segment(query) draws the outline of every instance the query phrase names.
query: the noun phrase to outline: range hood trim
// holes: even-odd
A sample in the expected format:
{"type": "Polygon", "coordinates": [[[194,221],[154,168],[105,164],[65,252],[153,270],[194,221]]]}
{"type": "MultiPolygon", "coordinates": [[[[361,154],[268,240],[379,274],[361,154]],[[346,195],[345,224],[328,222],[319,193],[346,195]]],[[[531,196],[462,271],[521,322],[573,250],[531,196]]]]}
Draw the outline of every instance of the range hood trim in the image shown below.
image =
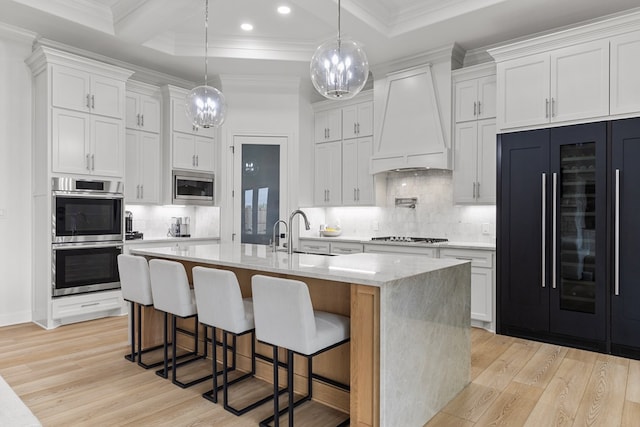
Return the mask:
{"type": "MultiPolygon", "coordinates": [[[[384,85],[384,99],[382,121],[376,140],[375,152],[371,158],[369,171],[373,174],[401,169],[450,169],[450,149],[446,146],[431,67],[431,63],[418,66],[386,74],[384,85]],[[387,123],[393,119],[393,111],[390,112],[390,102],[395,83],[412,78],[422,79],[421,83],[425,92],[423,93],[427,104],[423,111],[417,111],[412,114],[428,122],[427,127],[431,128],[429,144],[422,150],[411,150],[407,152],[399,152],[393,143],[399,139],[394,135],[389,135],[387,123]]],[[[395,104],[399,104],[396,99],[395,104]]]]}

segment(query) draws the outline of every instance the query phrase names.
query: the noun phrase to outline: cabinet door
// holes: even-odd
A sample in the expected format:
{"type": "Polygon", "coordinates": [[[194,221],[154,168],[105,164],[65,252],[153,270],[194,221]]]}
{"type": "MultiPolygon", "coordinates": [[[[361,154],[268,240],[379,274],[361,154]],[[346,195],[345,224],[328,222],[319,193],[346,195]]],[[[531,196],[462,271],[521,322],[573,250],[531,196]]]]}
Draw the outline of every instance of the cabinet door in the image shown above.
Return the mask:
{"type": "Polygon", "coordinates": [[[455,83],[455,121],[458,122],[472,121],[477,119],[478,109],[478,83],[476,79],[462,81],[455,83]]]}
{"type": "Polygon", "coordinates": [[[342,139],[342,109],[336,109],[327,111],[327,119],[328,137],[327,141],[337,141],[342,139]]]}
{"type": "Polygon", "coordinates": [[[478,79],[478,118],[481,119],[494,118],[496,115],[496,76],[492,75],[478,79]]]}
{"type": "Polygon", "coordinates": [[[476,201],[479,203],[486,203],[495,204],[496,200],[496,161],[497,157],[496,146],[496,131],[495,120],[490,119],[486,120],[481,120],[477,122],[478,131],[477,158],[477,172],[476,201]]]}
{"type": "Polygon", "coordinates": [[[614,121],[612,128],[612,163],[611,182],[612,202],[617,209],[614,209],[613,228],[613,269],[611,291],[611,333],[612,349],[621,355],[619,346],[640,348],[640,287],[637,282],[640,275],[640,264],[637,259],[640,249],[640,228],[638,224],[638,213],[640,209],[640,169],[638,163],[640,156],[640,119],[633,119],[614,121]],[[618,277],[614,274],[618,267],[618,277]]]}
{"type": "Polygon", "coordinates": [[[609,115],[609,46],[608,41],[604,40],[557,50],[551,53],[551,121],[556,122],[604,116],[609,115]]]}
{"type": "Polygon", "coordinates": [[[90,77],[89,73],[64,66],[54,65],[52,71],[52,106],[70,109],[78,111],[86,112],[90,111],[90,77]]]}
{"type": "Polygon", "coordinates": [[[177,132],[173,132],[173,154],[172,152],[173,157],[172,166],[175,168],[194,170],[196,168],[195,153],[195,136],[188,134],[177,132]]]}
{"type": "Polygon", "coordinates": [[[149,132],[160,133],[160,103],[158,99],[141,94],[139,102],[140,124],[141,129],[149,132]]]}
{"type": "Polygon", "coordinates": [[[498,333],[504,333],[514,329],[529,331],[549,331],[549,290],[551,286],[549,280],[550,265],[547,250],[550,246],[551,226],[550,217],[546,209],[549,205],[551,192],[549,170],[549,130],[530,131],[499,135],[498,146],[501,161],[499,167],[499,209],[497,241],[498,257],[499,318],[498,333]]]}
{"type": "Polygon", "coordinates": [[[498,129],[504,129],[548,123],[549,119],[548,106],[550,102],[550,77],[549,54],[540,54],[528,57],[505,61],[497,64],[497,110],[498,129]]]}
{"type": "Polygon", "coordinates": [[[331,142],[333,143],[316,144],[315,149],[315,174],[314,190],[316,204],[322,206],[327,206],[340,205],[342,201],[342,166],[341,162],[342,158],[342,142],[331,142]]]}
{"type": "Polygon", "coordinates": [[[373,102],[366,102],[364,103],[357,104],[357,110],[358,136],[360,137],[373,136],[373,102]]]}
{"type": "MultiPolygon", "coordinates": [[[[370,172],[369,166],[373,148],[373,138],[371,137],[357,138],[358,151],[357,149],[357,201],[359,205],[371,205],[375,203],[374,184],[374,179],[370,172]]],[[[345,167],[349,167],[349,164],[343,160],[344,169],[345,167]]]]}
{"type": "Polygon", "coordinates": [[[171,115],[173,122],[173,130],[186,133],[195,133],[195,128],[186,115],[185,102],[180,102],[175,99],[171,99],[171,115]]]}
{"type": "Polygon", "coordinates": [[[358,139],[343,140],[342,147],[342,156],[344,164],[342,172],[342,183],[343,205],[353,205],[358,204],[357,192],[358,190],[358,139]]]}
{"type": "Polygon", "coordinates": [[[214,168],[214,140],[210,138],[206,138],[197,136],[195,138],[195,145],[196,167],[197,170],[213,172],[214,168]]]}
{"type": "Polygon", "coordinates": [[[358,109],[356,105],[352,105],[342,109],[342,134],[344,139],[349,139],[358,137],[358,131],[357,127],[358,123],[358,109]]]}
{"type": "Polygon", "coordinates": [[[478,136],[478,123],[475,121],[460,123],[455,125],[454,158],[453,185],[454,199],[454,203],[474,203],[475,199],[477,180],[478,136]]]}
{"type": "Polygon", "coordinates": [[[640,93],[640,31],[635,32],[612,38],[610,41],[610,71],[611,75],[610,112],[613,115],[617,114],[634,113],[640,111],[640,99],[637,94],[640,93]]]}
{"type": "Polygon", "coordinates": [[[90,174],[90,155],[89,150],[91,134],[90,131],[90,114],[79,112],[53,108],[52,113],[52,171],[59,173],[67,173],[90,174]]]}
{"type": "Polygon", "coordinates": [[[493,273],[492,269],[482,268],[471,268],[471,318],[477,320],[489,322],[493,321],[493,273]]]}
{"type": "Polygon", "coordinates": [[[126,128],[131,129],[139,129],[140,125],[139,108],[139,103],[140,99],[138,94],[127,92],[125,100],[125,124],[126,128]]]}
{"type": "Polygon", "coordinates": [[[123,119],[125,115],[125,82],[101,76],[91,76],[91,113],[110,117],[123,119]]]}
{"type": "Polygon", "coordinates": [[[327,115],[328,115],[327,111],[321,111],[314,114],[314,142],[319,143],[325,142],[328,140],[328,136],[327,115]]]}
{"type": "Polygon", "coordinates": [[[140,191],[140,201],[144,203],[158,203],[160,199],[160,138],[158,134],[143,132],[139,132],[140,137],[139,152],[140,165],[139,180],[141,186],[140,191]]]}
{"type": "Polygon", "coordinates": [[[327,193],[328,189],[328,179],[327,166],[330,161],[330,156],[328,144],[315,144],[314,163],[314,200],[316,205],[321,206],[327,205],[328,201],[328,197],[327,193]]]}
{"type": "Polygon", "coordinates": [[[606,153],[607,123],[593,123],[582,125],[556,128],[551,130],[550,148],[552,181],[552,196],[550,208],[552,231],[549,248],[551,253],[550,332],[603,342],[606,338],[606,321],[605,304],[607,276],[606,271],[607,220],[606,185],[606,153]]]}
{"type": "Polygon", "coordinates": [[[124,132],[122,120],[91,115],[91,170],[93,174],[118,177],[122,177],[124,172],[124,132]]]}
{"type": "Polygon", "coordinates": [[[125,147],[125,201],[128,203],[138,203],[140,195],[140,178],[139,174],[141,173],[140,167],[139,150],[139,132],[132,130],[126,130],[125,147]]]}

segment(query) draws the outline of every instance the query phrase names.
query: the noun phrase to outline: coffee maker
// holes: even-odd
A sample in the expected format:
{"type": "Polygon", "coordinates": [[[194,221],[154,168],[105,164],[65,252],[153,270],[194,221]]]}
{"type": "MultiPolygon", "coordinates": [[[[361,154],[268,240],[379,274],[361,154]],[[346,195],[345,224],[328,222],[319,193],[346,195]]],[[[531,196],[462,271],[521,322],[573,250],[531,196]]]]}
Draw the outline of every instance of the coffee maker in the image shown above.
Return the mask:
{"type": "Polygon", "coordinates": [[[130,211],[125,211],[125,240],[143,239],[143,233],[133,230],[133,213],[130,211]]]}
{"type": "Polygon", "coordinates": [[[187,217],[172,217],[170,226],[169,231],[169,236],[174,237],[190,237],[190,217],[186,216],[187,217]]]}

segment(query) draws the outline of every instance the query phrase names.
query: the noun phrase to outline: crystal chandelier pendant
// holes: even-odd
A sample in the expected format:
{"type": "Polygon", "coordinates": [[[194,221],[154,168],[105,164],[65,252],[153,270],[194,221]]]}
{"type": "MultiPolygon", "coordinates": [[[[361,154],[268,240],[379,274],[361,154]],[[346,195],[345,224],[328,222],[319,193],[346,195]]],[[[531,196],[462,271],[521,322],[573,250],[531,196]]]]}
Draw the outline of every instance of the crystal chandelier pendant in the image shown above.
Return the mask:
{"type": "Polygon", "coordinates": [[[328,41],[319,46],[311,60],[310,69],[312,83],[319,93],[329,99],[349,99],[357,95],[362,89],[366,83],[369,71],[369,64],[364,50],[354,41],[346,39],[328,41]]]}
{"type": "Polygon", "coordinates": [[[217,127],[223,124],[226,114],[226,101],[223,93],[214,87],[203,85],[195,88],[190,91],[186,98],[186,114],[194,125],[204,128],[217,127]]]}

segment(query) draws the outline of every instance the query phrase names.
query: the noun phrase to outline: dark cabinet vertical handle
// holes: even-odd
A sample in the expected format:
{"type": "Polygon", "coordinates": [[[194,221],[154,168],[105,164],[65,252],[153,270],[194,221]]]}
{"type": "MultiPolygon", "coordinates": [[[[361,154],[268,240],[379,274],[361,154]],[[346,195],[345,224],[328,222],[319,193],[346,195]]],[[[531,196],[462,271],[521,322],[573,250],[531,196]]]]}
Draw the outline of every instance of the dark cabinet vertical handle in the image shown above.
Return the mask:
{"type": "Polygon", "coordinates": [[[546,263],[545,259],[546,253],[546,173],[542,173],[541,205],[542,207],[541,211],[542,213],[542,239],[541,243],[542,249],[541,265],[542,275],[542,288],[546,288],[546,263]]]}
{"type": "Polygon", "coordinates": [[[557,173],[554,172],[552,177],[553,181],[552,208],[552,288],[555,289],[557,284],[556,281],[556,262],[557,240],[557,173]]]}
{"type": "Polygon", "coordinates": [[[619,231],[620,225],[620,169],[616,169],[615,174],[615,198],[614,239],[614,292],[615,296],[619,296],[620,292],[619,281],[619,237],[620,235],[619,231]]]}

